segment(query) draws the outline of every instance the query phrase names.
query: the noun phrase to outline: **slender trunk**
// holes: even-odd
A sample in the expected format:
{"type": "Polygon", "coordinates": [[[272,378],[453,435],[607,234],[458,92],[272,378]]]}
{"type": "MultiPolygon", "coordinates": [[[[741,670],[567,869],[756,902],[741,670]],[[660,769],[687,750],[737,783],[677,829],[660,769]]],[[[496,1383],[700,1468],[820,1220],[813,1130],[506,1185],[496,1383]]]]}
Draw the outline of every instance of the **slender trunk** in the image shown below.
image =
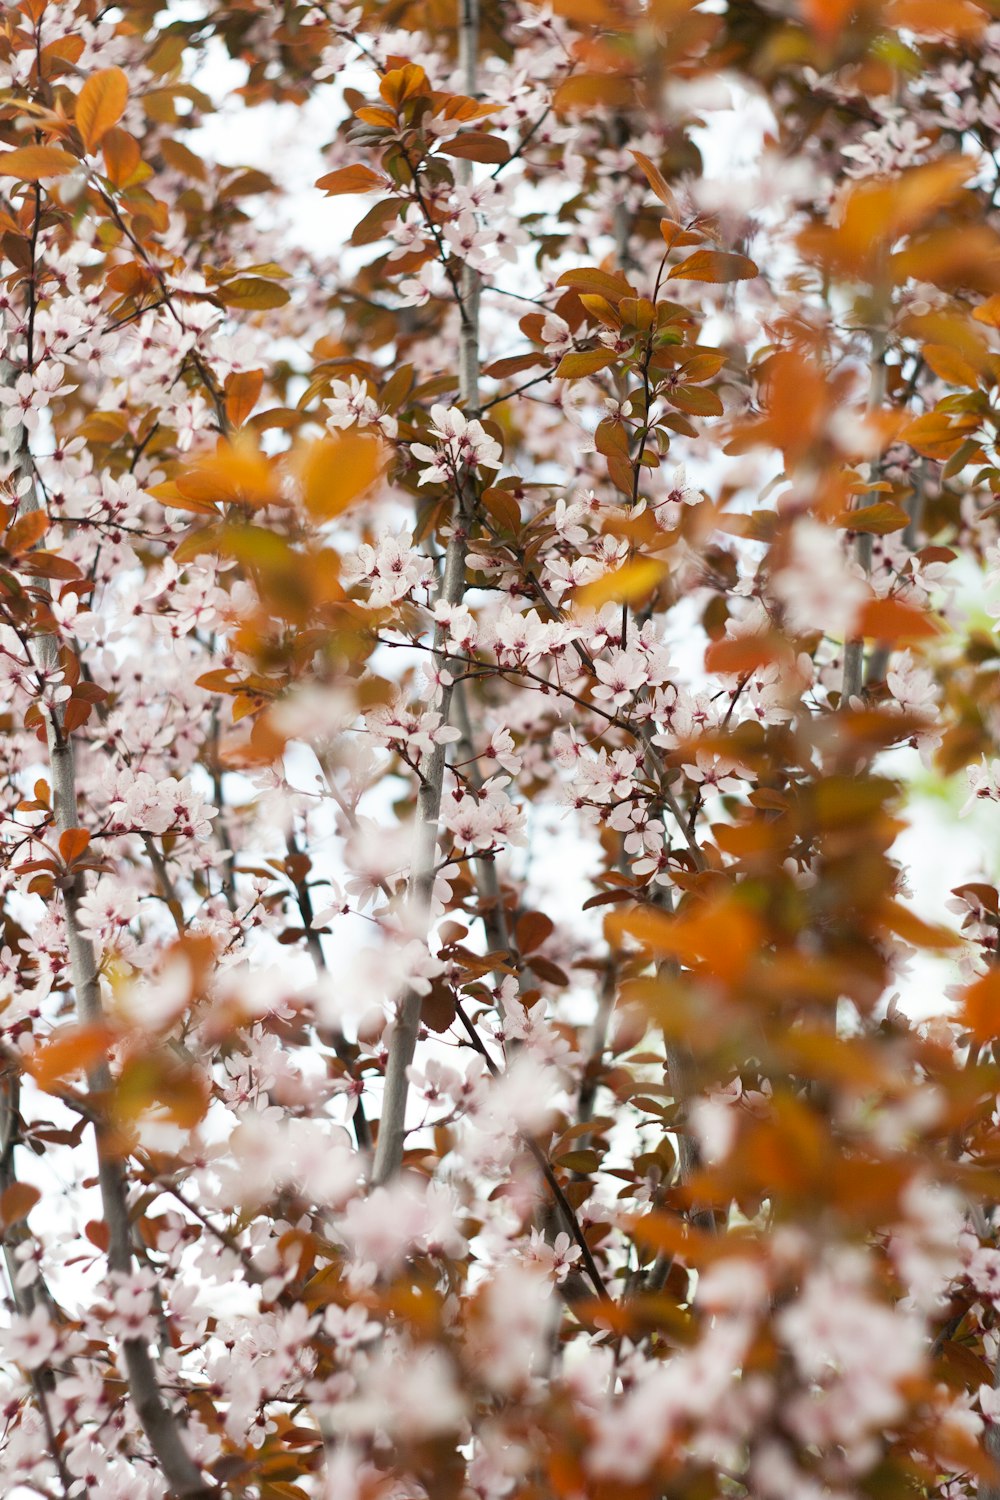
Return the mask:
{"type": "MultiPolygon", "coordinates": [[[[216,1486],[207,1484],[185,1445],[180,1422],[160,1393],[155,1364],[144,1339],[125,1339],[121,1346],[130,1395],[141,1425],[166,1480],[179,1500],[191,1500],[220,1493],[216,1486]]],[[[101,1206],[109,1237],[107,1263],[111,1272],[126,1275],[132,1270],[133,1254],[127,1195],[127,1179],[121,1159],[109,1146],[106,1127],[95,1126],[101,1206]]],[[[86,887],[81,873],[63,891],[65,927],[77,1016],[83,1025],[98,1024],[103,1018],[97,958],[91,941],[84,935],[78,912],[86,887]]],[[[64,732],[58,708],[44,708],[56,826],[58,834],[77,826],[77,794],[73,750],[70,737],[64,732]]],[[[26,433],[23,429],[11,436],[20,475],[31,482],[21,501],[22,512],[40,509],[26,433]]],[[[59,646],[54,636],[38,635],[32,644],[35,663],[41,673],[51,674],[59,668],[59,646]]],[[[107,1097],[114,1085],[109,1068],[103,1061],[88,1071],[88,1091],[99,1097],[107,1097]]],[[[0,378],[10,382],[16,373],[9,361],[3,361],[0,378]]]]}
{"type": "MultiPolygon", "coordinates": [[[[405,1117],[408,1088],[407,1071],[413,1059],[419,1027],[421,996],[411,988],[402,999],[390,1051],[373,1168],[373,1181],[378,1184],[392,1177],[402,1164],[405,1140],[405,1117]]],[[[418,796],[416,845],[409,888],[410,910],[420,931],[429,926],[445,765],[445,745],[433,749],[418,796]]],[[[459,395],[467,412],[474,413],[479,407],[479,277],[467,266],[463,267],[460,304],[459,395]]],[[[464,595],[467,545],[465,500],[458,485],[438,599],[449,604],[458,604],[464,595]]],[[[463,88],[472,97],[476,94],[479,33],[478,0],[462,0],[459,34],[459,59],[463,88]]],[[[453,690],[443,687],[439,705],[443,725],[449,723],[453,690]]],[[[459,182],[467,182],[472,163],[460,162],[456,170],[459,182]]],[[[442,646],[445,632],[438,629],[436,645],[442,646]]]]}
{"type": "MultiPolygon", "coordinates": [[[[877,411],[883,403],[886,387],[886,371],[885,358],[887,337],[885,324],[882,320],[872,333],[871,367],[868,406],[868,411],[877,411]]],[[[864,644],[861,638],[847,641],[845,648],[841,704],[845,706],[862,691],[864,679],[864,644]]],[[[859,533],[856,542],[856,557],[867,577],[871,572],[873,545],[871,533],[859,533]]],[[[878,498],[878,492],[870,491],[861,497],[858,508],[863,509],[875,504],[878,498]]],[[[878,467],[873,463],[872,477],[877,479],[878,467]]]]}

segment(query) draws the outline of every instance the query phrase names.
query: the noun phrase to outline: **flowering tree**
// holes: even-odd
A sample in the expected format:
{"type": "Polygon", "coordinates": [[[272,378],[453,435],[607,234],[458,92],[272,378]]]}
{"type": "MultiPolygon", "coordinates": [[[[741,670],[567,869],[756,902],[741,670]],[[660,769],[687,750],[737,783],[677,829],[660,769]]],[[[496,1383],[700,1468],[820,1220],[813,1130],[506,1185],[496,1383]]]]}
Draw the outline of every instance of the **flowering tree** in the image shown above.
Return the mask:
{"type": "Polygon", "coordinates": [[[1000,579],[1000,29],[986,0],[378,0],[226,4],[18,0],[0,16],[0,633],[4,944],[0,958],[0,1235],[9,1291],[0,1339],[0,1470],[10,1497],[324,1497],[328,1500],[703,1500],[1000,1496],[1000,982],[995,857],[985,841],[944,911],[916,910],[899,855],[918,779],[968,783],[965,812],[1000,801],[1000,654],[988,588],[1000,579]],[[212,119],[231,119],[287,131],[288,149],[226,156],[212,119]]]}

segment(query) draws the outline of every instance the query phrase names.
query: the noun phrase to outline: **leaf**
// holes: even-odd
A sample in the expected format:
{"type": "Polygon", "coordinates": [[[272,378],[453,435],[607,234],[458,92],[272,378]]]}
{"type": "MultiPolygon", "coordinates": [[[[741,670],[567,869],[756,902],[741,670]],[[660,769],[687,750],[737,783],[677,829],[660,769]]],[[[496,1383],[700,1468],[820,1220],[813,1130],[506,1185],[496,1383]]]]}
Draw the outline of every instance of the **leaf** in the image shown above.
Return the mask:
{"type": "Polygon", "coordinates": [[[845,510],[837,517],[837,525],[860,533],[883,535],[905,529],[910,519],[906,512],[893,501],[885,501],[855,510],[845,510]]]}
{"type": "Polygon", "coordinates": [[[132,181],[141,164],[141,153],[139,145],[135,138],[126,131],[118,127],[114,127],[103,136],[102,147],[106,174],[115,187],[122,188],[132,181]]]}
{"type": "Polygon", "coordinates": [[[106,134],[122,118],[128,99],[129,90],[127,76],[120,68],[112,67],[93,74],[86,80],[77,98],[75,112],[76,123],[87,152],[93,152],[106,134]]]}
{"type": "Polygon", "coordinates": [[[515,929],[515,941],[519,950],[523,954],[531,953],[540,946],[555,930],[553,921],[544,914],[536,911],[528,911],[520,918],[515,929]]]}
{"type": "Polygon", "coordinates": [[[559,113],[578,110],[591,110],[595,108],[626,109],[635,104],[635,86],[629,77],[610,74],[584,74],[580,73],[566,79],[557,89],[553,97],[553,108],[559,113]]]}
{"type": "Polygon", "coordinates": [[[705,667],[707,671],[723,675],[744,675],[782,659],[787,653],[787,647],[779,638],[766,634],[722,639],[709,643],[705,653],[705,667]]]}
{"type": "Polygon", "coordinates": [[[105,1058],[114,1035],[105,1024],[83,1025],[73,1024],[59,1028],[31,1053],[26,1065],[41,1088],[49,1091],[67,1077],[79,1071],[86,1071],[105,1058]]]}
{"type": "Polygon", "coordinates": [[[633,604],[648,597],[659,584],[669,571],[667,564],[656,559],[643,557],[630,560],[621,568],[579,588],[575,593],[574,602],[578,610],[599,610],[608,602],[633,604]]]}
{"type": "Polygon", "coordinates": [[[995,293],[989,297],[981,304],[973,309],[972,315],[974,319],[990,327],[1000,328],[1000,293],[995,293]]]}
{"type": "Polygon", "coordinates": [[[556,285],[602,296],[615,305],[625,296],[637,297],[639,292],[619,273],[610,273],[597,268],[583,267],[569,270],[561,274],[556,285]]]}
{"type": "Polygon", "coordinates": [[[915,419],[901,430],[899,437],[923,456],[934,459],[945,460],[951,457],[965,439],[980,427],[979,418],[972,416],[949,416],[946,412],[934,411],[926,413],[915,419]]]}
{"type": "Polygon", "coordinates": [[[264,372],[262,368],[243,372],[233,372],[226,379],[224,389],[226,415],[231,425],[235,428],[242,426],[253,410],[259,397],[263,382],[264,372]]]}
{"type": "Polygon", "coordinates": [[[388,197],[375,203],[357,224],[349,240],[352,245],[361,246],[377,242],[387,235],[389,226],[398,217],[401,205],[398,200],[392,197],[388,197]]]}
{"type": "Polygon", "coordinates": [[[582,1175],[598,1171],[602,1159],[594,1149],[580,1149],[566,1152],[554,1158],[554,1164],[582,1175]]]}
{"type": "Polygon", "coordinates": [[[299,465],[299,476],[306,508],[318,520],[328,520],[339,514],[362,495],[374,482],[380,471],[383,459],[381,443],[372,436],[351,429],[340,436],[321,439],[307,449],[299,465]]]}
{"type": "MultiPolygon", "coordinates": [[[[954,156],[906,169],[892,176],[891,182],[876,178],[859,182],[848,191],[837,227],[809,226],[799,237],[799,244],[806,254],[824,263],[862,276],[870,271],[891,243],[912,233],[960,195],[976,168],[970,156],[954,156]]],[[[966,236],[971,226],[965,225],[959,235],[966,236]]]]}
{"type": "Polygon", "coordinates": [[[941,634],[942,628],[930,615],[899,600],[875,598],[864,605],[860,612],[857,628],[858,634],[888,643],[933,638],[941,634]]]}
{"type": "Polygon", "coordinates": [[[496,486],[485,489],[480,497],[483,505],[502,530],[514,535],[519,533],[521,526],[521,516],[518,502],[509,490],[496,486]]]}
{"type": "Polygon", "coordinates": [[[77,158],[61,148],[52,146],[27,146],[0,154],[0,177],[13,177],[23,181],[38,181],[46,178],[64,175],[76,169],[80,164],[77,158]]]}
{"type": "Polygon", "coordinates": [[[1000,1036],[1000,971],[993,968],[966,989],[962,997],[961,1019],[979,1042],[987,1042],[1000,1036]]]}
{"type": "Polygon", "coordinates": [[[214,452],[206,454],[178,476],[171,495],[169,485],[153,487],[150,492],[163,502],[201,511],[220,503],[232,502],[257,506],[275,503],[281,495],[279,480],[272,463],[259,449],[252,431],[245,429],[233,436],[232,441],[220,440],[214,452]]]}
{"type": "Polygon", "coordinates": [[[563,356],[554,373],[555,378],[564,379],[577,379],[591,375],[613,363],[616,357],[612,352],[602,348],[597,350],[572,352],[563,356]]]}
{"type": "Polygon", "coordinates": [[[90,833],[81,828],[71,828],[66,830],[60,835],[59,842],[60,855],[65,865],[69,866],[85,852],[90,843],[90,833]]]}
{"type": "Polygon", "coordinates": [[[439,153],[451,157],[492,164],[503,164],[510,158],[510,149],[506,142],[500,137],[484,131],[470,131],[462,133],[438,146],[439,153]]]}
{"type": "Polygon", "coordinates": [[[431,90],[425,70],[417,64],[407,62],[403,67],[392,70],[386,73],[381,80],[379,90],[382,97],[392,108],[397,110],[410,99],[419,96],[430,96],[431,90]]]}
{"type": "Polygon", "coordinates": [[[422,1023],[435,1033],[440,1034],[447,1032],[455,1020],[457,1005],[457,997],[453,989],[437,976],[432,982],[429,992],[421,998],[420,1015],[422,1023]]]}
{"type": "Polygon", "coordinates": [[[714,390],[697,386],[681,386],[673,390],[663,389],[663,395],[670,404],[691,415],[700,416],[721,416],[724,411],[722,401],[714,390]]]}
{"type": "Polygon", "coordinates": [[[675,213],[674,199],[670,189],[660,170],[650,158],[641,152],[632,150],[631,154],[645,175],[650,186],[657,197],[668,209],[671,213],[675,213]]]}
{"type": "Polygon", "coordinates": [[[361,164],[355,164],[335,170],[318,179],[315,185],[331,197],[344,194],[364,193],[385,186],[385,178],[368,166],[361,164]]]}
{"type": "Polygon", "coordinates": [[[219,288],[216,294],[224,305],[255,311],[273,309],[287,304],[290,299],[290,294],[286,289],[272,281],[254,277],[239,277],[234,280],[226,283],[219,288]]]}
{"type": "Polygon", "coordinates": [[[726,283],[755,277],[760,273],[757,265],[747,257],[736,253],[702,249],[694,253],[670,271],[668,279],[687,279],[713,283],[726,283]]]}
{"type": "Polygon", "coordinates": [[[207,169],[204,160],[180,141],[167,137],[160,144],[160,152],[169,166],[183,175],[201,181],[207,180],[207,169]]]}
{"type": "Polygon", "coordinates": [[[40,1189],[30,1184],[21,1182],[13,1182],[0,1196],[0,1230],[8,1228],[25,1219],[41,1197],[40,1189]]]}
{"type": "Polygon", "coordinates": [[[729,985],[741,978],[754,955],[759,951],[761,936],[759,920],[748,908],[731,895],[725,895],[670,915],[650,906],[635,907],[631,912],[612,912],[605,921],[618,942],[625,933],[658,954],[673,956],[688,967],[703,967],[729,985]]]}
{"type": "Polygon", "coordinates": [[[517,356],[511,356],[497,360],[488,365],[482,372],[484,376],[495,379],[501,379],[537,366],[545,362],[542,353],[536,352],[517,356]]]}
{"type": "Polygon", "coordinates": [[[901,902],[893,900],[885,900],[878,910],[879,919],[894,933],[913,946],[935,949],[948,949],[962,946],[964,941],[959,933],[940,925],[926,922],[901,902]]]}
{"type": "Polygon", "coordinates": [[[931,369],[943,380],[952,385],[962,388],[977,389],[979,384],[979,373],[970,362],[954,349],[945,345],[930,343],[924,346],[922,351],[924,359],[931,369]]]}
{"type": "Polygon", "coordinates": [[[19,517],[10,528],[6,536],[4,545],[7,552],[16,556],[27,552],[45,535],[49,528],[48,516],[41,510],[27,512],[19,517]]]}

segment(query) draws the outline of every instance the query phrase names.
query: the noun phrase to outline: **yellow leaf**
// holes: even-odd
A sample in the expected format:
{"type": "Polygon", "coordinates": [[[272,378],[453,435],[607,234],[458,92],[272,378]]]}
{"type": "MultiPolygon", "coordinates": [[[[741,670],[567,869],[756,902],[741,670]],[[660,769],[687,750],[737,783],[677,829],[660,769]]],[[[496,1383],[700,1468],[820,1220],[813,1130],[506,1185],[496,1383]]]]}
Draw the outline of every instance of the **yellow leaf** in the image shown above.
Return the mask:
{"type": "Polygon", "coordinates": [[[632,80],[625,76],[608,74],[586,74],[580,73],[568,78],[557,88],[553,98],[553,107],[559,113],[598,108],[626,109],[635,104],[636,87],[632,80]]]}
{"type": "Polygon", "coordinates": [[[341,436],[322,439],[311,445],[301,458],[298,469],[305,505],[312,516],[319,520],[327,520],[341,513],[368,489],[379,474],[382,464],[382,445],[375,437],[355,431],[348,431],[341,436]]]}
{"type": "Polygon", "coordinates": [[[579,588],[574,595],[574,603],[577,610],[599,610],[608,602],[633,604],[649,596],[668,572],[668,568],[665,563],[652,558],[636,558],[626,563],[619,569],[579,588]]]}
{"type": "Polygon", "coordinates": [[[285,305],[289,300],[289,292],[272,281],[255,277],[243,276],[222,285],[218,290],[217,295],[224,305],[255,311],[272,309],[285,305]]]}
{"type": "Polygon", "coordinates": [[[602,348],[597,350],[572,352],[563,356],[555,372],[555,377],[561,379],[578,379],[593,374],[614,362],[616,356],[606,349],[602,348]]]}
{"type": "Polygon", "coordinates": [[[122,118],[128,99],[128,81],[126,75],[120,68],[112,67],[93,74],[84,83],[76,102],[75,118],[84,146],[88,152],[94,151],[104,136],[122,118]]]}
{"type": "Polygon", "coordinates": [[[67,174],[75,169],[79,164],[76,158],[62,148],[50,146],[27,146],[10,151],[0,155],[0,177],[13,177],[23,181],[33,181],[67,174]]]}

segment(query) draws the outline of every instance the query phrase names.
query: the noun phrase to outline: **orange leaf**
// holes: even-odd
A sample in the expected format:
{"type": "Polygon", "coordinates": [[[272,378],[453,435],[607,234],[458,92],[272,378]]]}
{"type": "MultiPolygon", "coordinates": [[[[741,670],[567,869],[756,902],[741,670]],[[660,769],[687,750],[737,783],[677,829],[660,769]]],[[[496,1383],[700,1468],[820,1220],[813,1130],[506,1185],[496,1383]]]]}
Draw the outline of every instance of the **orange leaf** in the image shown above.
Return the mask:
{"type": "Polygon", "coordinates": [[[875,598],[867,602],[860,611],[857,629],[858,635],[874,638],[882,642],[891,642],[932,638],[941,634],[941,626],[935,619],[923,611],[896,599],[875,598]]]}
{"type": "Polygon", "coordinates": [[[124,187],[130,182],[141,163],[141,152],[138,142],[126,131],[118,127],[113,127],[105,135],[102,141],[102,148],[107,176],[116,187],[124,187]]]}
{"type": "Polygon", "coordinates": [[[253,410],[259,397],[263,382],[264,372],[262,368],[243,372],[233,372],[226,378],[224,390],[226,415],[231,425],[235,428],[241,427],[253,410]]]}
{"type": "Polygon", "coordinates": [[[987,1042],[1000,1036],[1000,970],[991,969],[966,989],[962,998],[962,1019],[979,1041],[987,1042]]]}
{"type": "Polygon", "coordinates": [[[397,110],[410,99],[419,96],[430,96],[431,89],[424,69],[417,64],[407,63],[404,67],[392,70],[385,74],[380,83],[380,95],[393,109],[397,110]]]}
{"type": "Polygon", "coordinates": [[[625,296],[638,296],[636,288],[620,273],[610,273],[593,267],[582,267],[563,272],[558,279],[557,286],[567,287],[577,291],[599,295],[615,305],[625,296]]]}
{"type": "Polygon", "coordinates": [[[13,1182],[0,1196],[0,1229],[7,1229],[27,1217],[42,1195],[37,1188],[31,1187],[30,1182],[13,1182]]]}
{"type": "Polygon", "coordinates": [[[41,511],[30,511],[20,516],[9,529],[5,541],[6,550],[13,555],[23,554],[35,545],[47,531],[49,527],[48,517],[41,511]]]}
{"type": "Polygon", "coordinates": [[[994,328],[1000,328],[1000,294],[993,294],[973,310],[972,316],[978,321],[994,328]]]}
{"type": "Polygon", "coordinates": [[[248,429],[236,434],[231,442],[220,440],[214,453],[206,455],[176,479],[176,488],[182,498],[179,502],[169,495],[157,496],[169,503],[182,503],[187,500],[195,502],[193,508],[197,510],[222,502],[236,502],[254,505],[268,505],[280,499],[280,485],[272,463],[260,450],[248,429]]]}
{"type": "Polygon", "coordinates": [[[672,956],[688,967],[705,969],[730,986],[742,977],[761,942],[760,922],[743,904],[725,896],[672,915],[648,906],[638,907],[629,912],[611,914],[605,921],[618,940],[622,933],[630,935],[658,955],[672,956]]]}
{"type": "Polygon", "coordinates": [[[724,639],[710,643],[705,652],[705,667],[707,671],[725,675],[742,675],[772,664],[784,654],[786,649],[782,642],[769,635],[759,635],[724,639]]]}
{"type": "Polygon", "coordinates": [[[890,500],[854,510],[847,510],[840,513],[837,518],[836,525],[861,533],[885,535],[905,528],[909,522],[909,516],[901,507],[890,500]]]}
{"type": "Polygon", "coordinates": [[[32,1185],[20,1182],[13,1182],[0,1196],[0,1229],[5,1229],[18,1222],[24,1220],[41,1197],[40,1189],[32,1185]]]}
{"type": "Polygon", "coordinates": [[[966,437],[978,429],[981,421],[975,416],[953,416],[941,411],[933,411],[921,415],[903,428],[899,435],[901,439],[925,457],[942,460],[952,457],[966,437]]]}
{"type": "Polygon", "coordinates": [[[318,179],[315,185],[330,196],[368,192],[385,184],[384,177],[366,165],[354,164],[331,172],[318,179]]]}
{"type": "Polygon", "coordinates": [[[830,42],[839,36],[855,9],[855,0],[802,0],[802,8],[806,21],[823,41],[830,42]]]}
{"type": "Polygon", "coordinates": [[[631,153],[646,177],[649,184],[656,196],[668,209],[671,213],[675,213],[674,199],[668,184],[661,171],[649,157],[638,151],[632,150],[631,153]]]}
{"type": "Polygon", "coordinates": [[[963,0],[892,0],[884,13],[884,24],[893,29],[940,35],[961,39],[980,37],[990,18],[986,9],[963,0]]]}
{"type": "Polygon", "coordinates": [[[510,158],[510,149],[506,142],[500,137],[484,131],[467,131],[441,144],[438,149],[440,153],[450,157],[494,164],[503,164],[510,158]]]}
{"type": "Polygon", "coordinates": [[[729,252],[699,249],[670,271],[668,279],[688,279],[713,283],[727,283],[742,279],[750,279],[760,274],[757,265],[746,256],[729,252]]]}
{"type": "Polygon", "coordinates": [[[29,1056],[27,1066],[41,1088],[47,1090],[75,1072],[88,1070],[105,1057],[113,1036],[106,1024],[90,1025],[70,1025],[58,1029],[29,1056]]]}
{"type": "Polygon", "coordinates": [[[363,494],[374,482],[382,467],[382,446],[376,438],[354,431],[348,431],[341,436],[322,439],[311,445],[303,455],[298,470],[307,509],[317,520],[327,520],[339,514],[363,494]]]}
{"type": "Polygon", "coordinates": [[[977,389],[979,382],[979,373],[970,362],[955,350],[945,345],[930,343],[923,347],[923,357],[934,373],[951,385],[966,388],[977,389]]]}
{"type": "Polygon", "coordinates": [[[961,194],[965,183],[975,172],[975,163],[968,157],[956,156],[908,169],[894,176],[891,181],[867,180],[859,183],[850,190],[843,207],[840,223],[834,230],[823,226],[807,229],[800,237],[800,244],[819,259],[856,273],[871,270],[891,243],[919,228],[961,194]]]}
{"type": "Polygon", "coordinates": [[[0,157],[0,177],[13,177],[23,181],[38,181],[42,179],[64,175],[76,169],[79,165],[77,158],[61,148],[52,146],[27,146],[3,153],[0,157]]]}
{"type": "Polygon", "coordinates": [[[554,924],[545,914],[535,911],[528,911],[518,920],[515,930],[515,940],[521,954],[527,954],[538,948],[554,931],[554,924]]]}
{"type": "Polygon", "coordinates": [[[67,866],[72,864],[79,856],[85,852],[90,842],[90,833],[81,828],[73,828],[65,830],[60,836],[59,841],[60,856],[67,866]]]}
{"type": "Polygon", "coordinates": [[[87,152],[94,151],[105,135],[122,118],[128,99],[129,90],[127,76],[120,68],[112,67],[93,74],[86,80],[76,101],[75,120],[87,152]]]}

